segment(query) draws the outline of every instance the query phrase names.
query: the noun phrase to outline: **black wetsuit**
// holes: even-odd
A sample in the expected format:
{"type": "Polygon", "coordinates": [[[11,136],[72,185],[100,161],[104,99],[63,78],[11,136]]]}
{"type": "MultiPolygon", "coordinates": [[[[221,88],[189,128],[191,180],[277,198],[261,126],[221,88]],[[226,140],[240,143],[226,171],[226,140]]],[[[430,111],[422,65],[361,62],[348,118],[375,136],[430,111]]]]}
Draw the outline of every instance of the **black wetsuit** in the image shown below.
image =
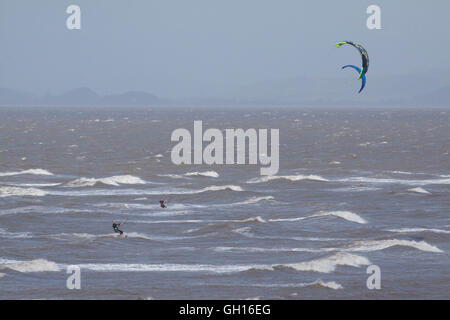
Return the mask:
{"type": "Polygon", "coordinates": [[[122,233],[124,232],[119,229],[120,224],[113,223],[112,228],[113,226],[113,228],[116,233],[120,233],[120,235],[124,234],[122,233]]]}
{"type": "Polygon", "coordinates": [[[165,204],[165,200],[160,200],[159,203],[160,201],[160,206],[163,208],[167,208],[167,206],[165,204]]]}

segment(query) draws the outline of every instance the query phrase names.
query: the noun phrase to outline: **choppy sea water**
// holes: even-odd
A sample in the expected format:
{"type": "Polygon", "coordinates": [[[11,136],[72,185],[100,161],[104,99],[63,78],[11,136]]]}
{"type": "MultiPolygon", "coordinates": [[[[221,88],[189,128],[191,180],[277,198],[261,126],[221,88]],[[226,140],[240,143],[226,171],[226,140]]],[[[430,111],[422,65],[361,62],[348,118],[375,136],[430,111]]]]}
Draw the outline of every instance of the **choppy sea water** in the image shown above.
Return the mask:
{"type": "Polygon", "coordinates": [[[450,109],[244,108],[16,108],[2,107],[0,113],[0,299],[401,299],[450,299],[450,196],[450,109]],[[280,130],[280,171],[275,177],[260,176],[260,165],[175,165],[170,161],[172,131],[178,128],[193,130],[193,120],[202,120],[204,129],[211,128],[276,128],[280,130]],[[68,290],[66,267],[77,264],[81,269],[81,290],[68,290]],[[381,271],[381,290],[369,290],[366,285],[368,265],[378,265],[381,271]],[[110,227],[113,219],[127,222],[122,226],[128,237],[120,240],[110,227]],[[158,200],[168,197],[168,209],[160,209],[158,200]]]}

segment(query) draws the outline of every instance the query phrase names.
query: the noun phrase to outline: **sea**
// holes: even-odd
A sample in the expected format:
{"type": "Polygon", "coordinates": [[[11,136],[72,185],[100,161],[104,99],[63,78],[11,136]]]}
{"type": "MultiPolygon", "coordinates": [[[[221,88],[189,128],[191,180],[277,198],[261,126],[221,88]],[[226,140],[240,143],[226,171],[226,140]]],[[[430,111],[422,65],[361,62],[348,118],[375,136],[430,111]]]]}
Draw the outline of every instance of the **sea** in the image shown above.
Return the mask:
{"type": "Polygon", "coordinates": [[[337,299],[450,299],[450,108],[302,107],[171,106],[163,107],[5,107],[0,107],[0,299],[252,299],[256,300],[337,299]],[[174,164],[171,157],[176,142],[170,140],[173,131],[182,127],[193,134],[195,120],[202,120],[203,129],[279,129],[279,170],[275,175],[261,176],[261,164],[174,164]],[[112,220],[119,221],[127,237],[122,239],[112,228],[112,220]],[[167,199],[167,209],[159,207],[159,199],[167,199]]]}

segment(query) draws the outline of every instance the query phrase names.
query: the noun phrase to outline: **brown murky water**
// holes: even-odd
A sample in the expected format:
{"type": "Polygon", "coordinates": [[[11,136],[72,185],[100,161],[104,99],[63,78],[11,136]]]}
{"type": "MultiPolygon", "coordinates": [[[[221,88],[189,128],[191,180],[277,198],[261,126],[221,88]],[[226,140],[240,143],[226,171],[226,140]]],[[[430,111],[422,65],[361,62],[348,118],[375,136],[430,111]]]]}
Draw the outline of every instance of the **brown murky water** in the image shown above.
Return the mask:
{"type": "Polygon", "coordinates": [[[15,108],[1,107],[0,113],[0,299],[241,299],[250,298],[273,299],[406,299],[426,298],[449,299],[450,285],[449,259],[450,243],[450,110],[446,109],[246,108],[15,108]],[[169,154],[175,143],[170,141],[171,132],[179,127],[193,131],[193,120],[203,120],[203,128],[276,128],[280,130],[280,172],[274,177],[259,176],[260,165],[173,165],[169,154]],[[67,265],[78,265],[81,269],[81,290],[66,290],[67,265]],[[368,265],[378,265],[381,271],[381,290],[369,290],[366,285],[368,265]],[[122,227],[128,237],[122,240],[112,231],[112,219],[126,222],[122,227]],[[158,207],[159,198],[168,198],[168,209],[158,207]]]}

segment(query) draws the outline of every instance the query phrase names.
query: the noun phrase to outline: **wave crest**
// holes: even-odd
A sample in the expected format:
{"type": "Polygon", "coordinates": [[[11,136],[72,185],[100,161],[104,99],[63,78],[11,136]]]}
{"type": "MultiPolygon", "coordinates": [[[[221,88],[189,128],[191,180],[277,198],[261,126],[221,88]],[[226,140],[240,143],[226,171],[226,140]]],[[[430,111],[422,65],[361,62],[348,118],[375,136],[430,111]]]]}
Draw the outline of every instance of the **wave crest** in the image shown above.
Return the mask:
{"type": "Polygon", "coordinates": [[[114,176],[103,178],[81,178],[68,182],[65,186],[72,187],[87,187],[94,186],[99,183],[114,186],[120,186],[120,184],[146,184],[146,182],[140,178],[130,175],[120,175],[118,176],[114,176]]]}
{"type": "Polygon", "coordinates": [[[247,181],[247,183],[261,183],[268,182],[274,180],[282,179],[295,182],[298,181],[306,180],[320,182],[325,182],[330,181],[320,176],[316,175],[287,175],[283,176],[266,176],[258,178],[254,178],[247,181]]]}
{"type": "Polygon", "coordinates": [[[209,177],[218,178],[219,176],[219,174],[217,172],[213,171],[206,171],[204,172],[190,172],[183,174],[186,176],[198,176],[209,177]]]}
{"type": "Polygon", "coordinates": [[[431,245],[424,241],[401,240],[397,239],[390,239],[386,240],[377,240],[363,241],[355,243],[355,246],[351,247],[345,250],[351,251],[368,252],[373,251],[377,251],[381,250],[395,246],[402,246],[411,247],[423,251],[427,252],[442,253],[443,251],[435,246],[431,245]]]}
{"type": "Polygon", "coordinates": [[[27,174],[36,175],[53,175],[53,173],[43,169],[27,169],[29,170],[24,170],[12,172],[6,172],[0,173],[0,176],[10,176],[27,174]]]}
{"type": "Polygon", "coordinates": [[[38,196],[36,197],[46,196],[47,192],[37,188],[24,188],[7,186],[3,186],[1,187],[0,188],[0,197],[21,196],[38,196]]]}
{"type": "Polygon", "coordinates": [[[0,259],[0,268],[5,268],[20,272],[26,273],[31,272],[53,272],[60,271],[59,266],[54,262],[43,259],[37,259],[29,261],[22,261],[8,260],[0,259]]]}

